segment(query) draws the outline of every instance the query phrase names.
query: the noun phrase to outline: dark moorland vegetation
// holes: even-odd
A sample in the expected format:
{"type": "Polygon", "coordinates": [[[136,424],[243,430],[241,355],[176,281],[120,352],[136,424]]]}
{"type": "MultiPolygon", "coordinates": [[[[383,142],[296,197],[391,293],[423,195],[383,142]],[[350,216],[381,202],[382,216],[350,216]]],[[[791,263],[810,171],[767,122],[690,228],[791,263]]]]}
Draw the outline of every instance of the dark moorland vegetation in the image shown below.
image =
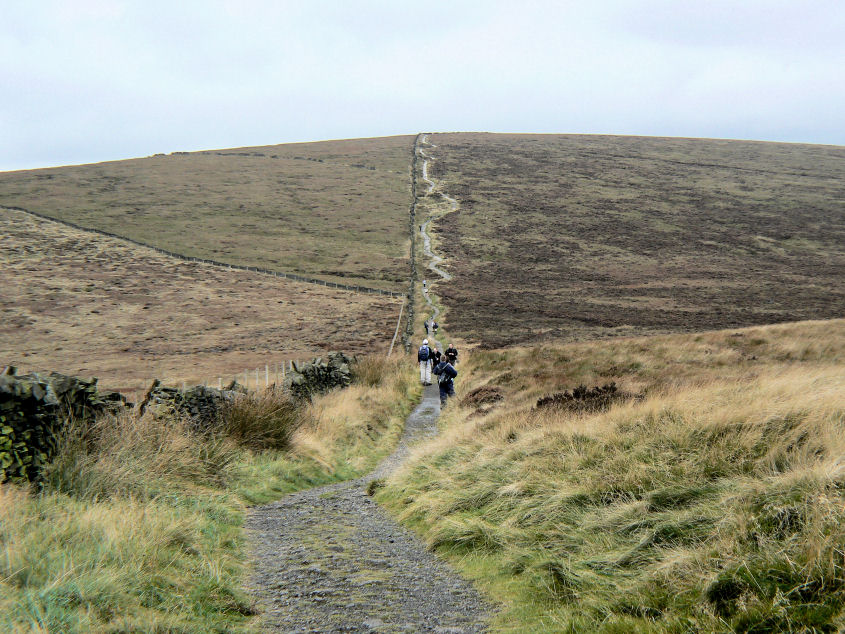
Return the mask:
{"type": "Polygon", "coordinates": [[[460,210],[436,222],[439,248],[455,281],[438,285],[453,333],[493,346],[542,339],[575,339],[731,327],[843,316],[845,294],[845,147],[714,140],[568,135],[433,134],[433,174],[445,192],[459,200],[460,210]]]}

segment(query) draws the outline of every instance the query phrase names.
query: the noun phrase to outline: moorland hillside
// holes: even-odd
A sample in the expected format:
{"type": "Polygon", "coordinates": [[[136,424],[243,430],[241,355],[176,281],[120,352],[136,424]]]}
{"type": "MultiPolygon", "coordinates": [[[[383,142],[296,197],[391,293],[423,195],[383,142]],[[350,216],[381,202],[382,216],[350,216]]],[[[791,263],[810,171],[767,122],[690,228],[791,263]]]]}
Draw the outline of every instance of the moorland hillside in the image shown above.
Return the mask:
{"type": "Polygon", "coordinates": [[[408,206],[410,202],[410,175],[414,136],[276,145],[151,156],[146,158],[84,165],[0,173],[0,206],[17,207],[94,229],[99,229],[187,256],[312,276],[326,280],[401,291],[406,290],[408,265],[408,206]]]}
{"type": "Polygon", "coordinates": [[[4,276],[0,301],[0,365],[11,364],[25,370],[52,371],[99,378],[103,386],[132,393],[148,386],[153,376],[171,384],[229,381],[237,374],[244,383],[243,371],[274,362],[318,356],[337,348],[351,354],[382,353],[389,349],[402,299],[347,291],[176,259],[124,241],[94,234],[15,211],[0,212],[0,262],[4,276]]]}
{"type": "Polygon", "coordinates": [[[432,173],[442,191],[458,200],[459,210],[435,222],[436,245],[455,279],[437,285],[453,332],[491,347],[547,339],[581,340],[585,338],[714,329],[842,316],[845,303],[845,156],[844,147],[720,140],[571,135],[431,134],[432,173]]]}

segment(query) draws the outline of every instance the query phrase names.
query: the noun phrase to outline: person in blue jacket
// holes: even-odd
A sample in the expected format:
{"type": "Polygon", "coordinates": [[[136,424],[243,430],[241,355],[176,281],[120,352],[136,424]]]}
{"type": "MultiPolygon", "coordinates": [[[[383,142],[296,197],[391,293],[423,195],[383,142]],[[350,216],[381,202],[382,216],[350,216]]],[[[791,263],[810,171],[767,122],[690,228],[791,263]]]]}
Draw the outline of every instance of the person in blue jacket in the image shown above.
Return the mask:
{"type": "Polygon", "coordinates": [[[449,361],[447,356],[443,356],[441,361],[431,372],[438,376],[438,383],[441,403],[441,407],[444,407],[449,396],[454,396],[455,392],[454,387],[454,379],[458,374],[456,370],[449,361]]]}

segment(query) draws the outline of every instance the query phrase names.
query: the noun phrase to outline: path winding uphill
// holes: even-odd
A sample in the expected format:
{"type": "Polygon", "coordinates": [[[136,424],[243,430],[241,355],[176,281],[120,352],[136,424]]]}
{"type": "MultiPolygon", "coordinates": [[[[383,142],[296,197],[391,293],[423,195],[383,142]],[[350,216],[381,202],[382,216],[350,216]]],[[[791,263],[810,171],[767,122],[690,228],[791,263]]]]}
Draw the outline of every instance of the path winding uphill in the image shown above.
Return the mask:
{"type": "MultiPolygon", "coordinates": [[[[421,403],[409,417],[397,450],[369,475],[357,480],[291,494],[275,503],[252,510],[247,521],[254,567],[251,589],[263,606],[263,627],[269,631],[300,632],[484,632],[492,609],[470,584],[430,553],[416,537],[393,521],[366,493],[367,485],[373,480],[389,476],[405,459],[414,443],[436,434],[440,407],[437,385],[426,386],[421,403]]],[[[432,257],[428,237],[423,229],[427,256],[432,257]]],[[[423,177],[434,191],[424,162],[423,177]]],[[[448,279],[448,275],[432,265],[428,266],[448,279]]]]}
{"type": "MultiPolygon", "coordinates": [[[[428,228],[432,221],[458,209],[458,201],[442,192],[438,192],[439,197],[447,203],[448,207],[438,213],[431,215],[421,227],[423,242],[424,253],[426,257],[430,258],[428,268],[436,273],[443,279],[447,281],[452,279],[451,275],[439,268],[439,264],[443,261],[442,257],[434,253],[431,248],[431,239],[428,233],[428,228]]],[[[420,149],[420,154],[423,159],[422,172],[422,178],[428,185],[426,196],[434,194],[435,188],[435,184],[428,176],[428,164],[432,157],[427,154],[424,150],[420,149]]],[[[428,141],[428,135],[424,135],[421,140],[421,144],[427,145],[432,149],[438,147],[428,141]]]]}

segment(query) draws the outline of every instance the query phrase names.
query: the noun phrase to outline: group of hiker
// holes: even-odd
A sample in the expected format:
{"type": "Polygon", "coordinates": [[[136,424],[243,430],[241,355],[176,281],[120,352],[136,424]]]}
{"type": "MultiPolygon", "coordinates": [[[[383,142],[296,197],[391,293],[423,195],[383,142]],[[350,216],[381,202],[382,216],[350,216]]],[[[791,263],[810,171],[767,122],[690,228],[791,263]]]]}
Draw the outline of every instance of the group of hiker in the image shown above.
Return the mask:
{"type": "Polygon", "coordinates": [[[427,337],[418,350],[418,359],[420,366],[420,379],[423,385],[431,385],[431,375],[433,374],[438,377],[438,384],[440,395],[441,406],[445,406],[448,397],[454,395],[454,379],[457,375],[457,370],[453,367],[457,364],[458,350],[450,343],[447,349],[441,352],[434,346],[430,346],[427,337]]]}

